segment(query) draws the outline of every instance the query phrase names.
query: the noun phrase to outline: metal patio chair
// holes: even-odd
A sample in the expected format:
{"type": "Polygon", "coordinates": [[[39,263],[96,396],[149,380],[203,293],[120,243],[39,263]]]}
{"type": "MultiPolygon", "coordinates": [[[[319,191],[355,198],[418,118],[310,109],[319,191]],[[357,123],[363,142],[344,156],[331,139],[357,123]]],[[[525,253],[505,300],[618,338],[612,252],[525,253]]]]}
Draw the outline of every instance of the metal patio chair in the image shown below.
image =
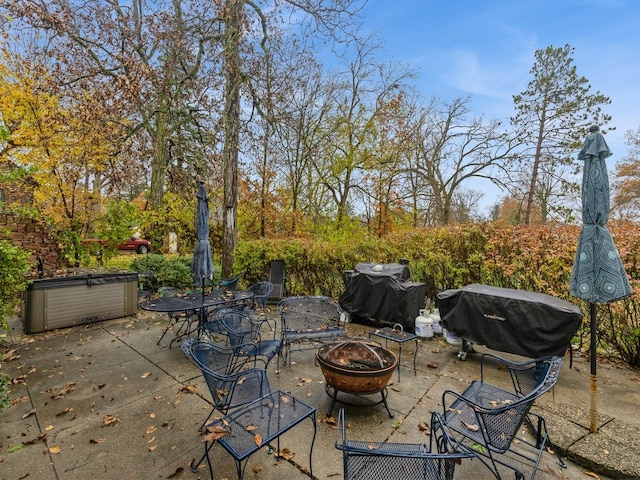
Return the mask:
{"type": "Polygon", "coordinates": [[[291,356],[294,344],[298,345],[296,351],[316,348],[318,344],[334,340],[346,336],[344,317],[342,309],[336,301],[328,297],[322,296],[298,296],[285,298],[278,303],[278,309],[281,319],[281,326],[282,342],[285,354],[285,363],[291,363],[291,356]]]}
{"type": "Polygon", "coordinates": [[[270,271],[268,280],[272,283],[273,287],[272,291],[268,298],[273,299],[277,302],[286,296],[286,275],[285,262],[282,260],[274,260],[270,262],[270,271]]]}
{"type": "Polygon", "coordinates": [[[221,278],[219,283],[219,287],[228,290],[236,290],[238,285],[239,281],[244,274],[244,272],[242,272],[230,278],[221,278]]]}
{"type": "MultiPolygon", "coordinates": [[[[211,395],[213,408],[198,431],[207,433],[207,423],[214,411],[218,411],[221,415],[226,415],[229,411],[248,404],[270,393],[270,388],[265,370],[261,368],[251,368],[235,371],[239,365],[233,365],[234,355],[233,350],[206,340],[193,340],[189,342],[183,342],[183,350],[188,351],[187,355],[200,369],[211,395]]],[[[205,452],[198,462],[192,465],[192,471],[196,473],[200,465],[206,457],[209,464],[210,472],[212,467],[209,461],[208,454],[214,443],[205,441],[205,452]]]]}
{"type": "Polygon", "coordinates": [[[464,448],[472,452],[488,467],[497,479],[501,479],[499,465],[514,471],[516,480],[523,480],[525,476],[521,469],[524,464],[528,464],[532,470],[530,480],[534,479],[543,453],[548,448],[555,452],[561,466],[566,466],[549,438],[544,417],[530,411],[535,401],[556,384],[563,361],[562,357],[545,357],[522,362],[514,362],[486,352],[480,359],[481,372],[479,380],[474,381],[462,394],[448,390],[443,393],[444,425],[464,448]],[[486,381],[487,372],[485,363],[493,361],[498,367],[494,374],[508,374],[511,385],[509,390],[494,385],[486,381]],[[533,440],[518,435],[524,423],[529,427],[533,436],[533,440]]]}
{"type": "Polygon", "coordinates": [[[276,328],[275,319],[273,322],[269,321],[267,314],[267,301],[273,290],[273,284],[269,281],[260,281],[248,287],[247,290],[253,294],[253,302],[251,306],[253,311],[258,312],[260,318],[268,321],[268,326],[272,329],[275,340],[276,328]]]}
{"type": "Polygon", "coordinates": [[[282,340],[278,339],[262,340],[262,324],[267,323],[266,319],[255,319],[248,313],[244,311],[232,309],[225,309],[219,312],[219,319],[225,330],[228,338],[229,344],[235,350],[237,355],[241,357],[252,357],[257,360],[263,360],[265,370],[270,362],[274,357],[277,357],[277,369],[276,373],[279,373],[279,355],[282,349],[282,340]]]}
{"type": "Polygon", "coordinates": [[[460,450],[448,436],[442,426],[440,414],[433,412],[431,419],[431,437],[429,445],[422,444],[359,441],[349,440],[346,437],[344,410],[340,409],[338,420],[335,447],[343,452],[343,479],[348,480],[385,480],[396,478],[407,480],[449,480],[453,479],[456,464],[460,463],[462,459],[475,457],[473,453],[460,450]],[[431,450],[435,444],[436,450],[431,450]]]}

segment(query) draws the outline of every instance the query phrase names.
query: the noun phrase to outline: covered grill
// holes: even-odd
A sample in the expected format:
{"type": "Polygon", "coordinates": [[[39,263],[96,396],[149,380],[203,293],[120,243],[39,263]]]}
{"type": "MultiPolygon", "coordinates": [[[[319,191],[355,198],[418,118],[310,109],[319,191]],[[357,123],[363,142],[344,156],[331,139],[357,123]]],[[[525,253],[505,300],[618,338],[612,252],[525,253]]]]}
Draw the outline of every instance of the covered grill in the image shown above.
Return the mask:
{"type": "Polygon", "coordinates": [[[582,320],[582,313],[579,307],[567,301],[544,294],[514,289],[509,289],[477,284],[471,284],[459,289],[446,290],[438,294],[437,299],[442,326],[454,334],[466,340],[498,351],[510,353],[532,358],[557,355],[564,355],[582,320]]]}
{"type": "Polygon", "coordinates": [[[426,284],[411,281],[409,269],[407,265],[393,263],[389,264],[358,263],[350,278],[346,280],[345,291],[339,302],[342,308],[351,314],[353,318],[373,319],[380,322],[392,324],[401,324],[405,330],[413,330],[415,318],[419,315],[419,310],[425,306],[426,284]]]}

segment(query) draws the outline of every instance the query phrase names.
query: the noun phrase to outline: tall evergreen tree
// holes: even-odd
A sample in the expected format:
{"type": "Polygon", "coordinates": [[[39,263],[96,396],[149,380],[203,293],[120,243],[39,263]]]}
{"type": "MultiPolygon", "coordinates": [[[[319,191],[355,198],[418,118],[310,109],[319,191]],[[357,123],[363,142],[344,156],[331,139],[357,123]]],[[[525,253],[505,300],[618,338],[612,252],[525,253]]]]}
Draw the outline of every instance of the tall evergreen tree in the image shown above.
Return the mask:
{"type": "MultiPolygon", "coordinates": [[[[610,103],[610,98],[598,92],[591,93],[591,86],[587,78],[578,75],[576,67],[573,63],[574,48],[568,45],[557,48],[551,46],[534,52],[535,62],[530,72],[532,78],[524,92],[513,96],[516,112],[511,122],[516,129],[519,140],[524,147],[520,160],[530,172],[530,176],[525,196],[526,213],[525,223],[530,224],[534,204],[544,205],[548,209],[549,190],[542,187],[551,183],[545,175],[555,175],[564,181],[560,184],[568,188],[566,175],[559,173],[574,165],[575,159],[575,148],[579,148],[589,125],[595,123],[602,126],[612,118],[602,112],[601,106],[610,103]]],[[[523,171],[523,166],[519,165],[518,171],[523,171]]],[[[541,217],[545,219],[545,211],[541,217]]]]}

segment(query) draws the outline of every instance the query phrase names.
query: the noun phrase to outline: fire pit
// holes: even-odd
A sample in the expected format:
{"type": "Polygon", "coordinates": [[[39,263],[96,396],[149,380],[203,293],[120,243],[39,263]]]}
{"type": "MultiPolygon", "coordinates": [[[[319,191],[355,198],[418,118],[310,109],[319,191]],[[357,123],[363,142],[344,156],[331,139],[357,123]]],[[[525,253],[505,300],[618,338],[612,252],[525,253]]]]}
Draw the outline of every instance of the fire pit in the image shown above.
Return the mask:
{"type": "Polygon", "coordinates": [[[390,417],[394,417],[386,403],[387,393],[386,388],[388,382],[397,366],[398,361],[395,354],[377,343],[368,341],[351,339],[322,346],[316,351],[316,358],[326,381],[326,392],[333,399],[328,415],[332,413],[339,391],[359,397],[379,393],[382,397],[380,401],[354,404],[341,400],[341,403],[356,406],[368,406],[383,403],[390,417]]]}

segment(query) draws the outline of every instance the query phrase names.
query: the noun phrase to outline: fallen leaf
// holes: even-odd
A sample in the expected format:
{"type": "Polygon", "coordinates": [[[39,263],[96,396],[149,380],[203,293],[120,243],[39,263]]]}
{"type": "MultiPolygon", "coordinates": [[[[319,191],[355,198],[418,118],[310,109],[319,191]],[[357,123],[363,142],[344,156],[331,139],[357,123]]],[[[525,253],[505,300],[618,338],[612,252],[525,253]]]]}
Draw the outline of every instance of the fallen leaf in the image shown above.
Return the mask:
{"type": "Polygon", "coordinates": [[[240,385],[241,385],[246,381],[247,377],[242,377],[238,380],[237,384],[240,385]]]}
{"type": "Polygon", "coordinates": [[[29,401],[29,397],[27,396],[23,396],[19,397],[12,399],[11,404],[14,405],[21,403],[24,403],[29,401]]]}
{"type": "Polygon", "coordinates": [[[36,409],[34,408],[32,408],[24,414],[23,414],[22,418],[24,419],[32,415],[36,414],[36,409]]]}
{"type": "Polygon", "coordinates": [[[196,385],[188,384],[187,385],[183,385],[180,389],[180,391],[193,394],[196,393],[197,389],[197,387],[196,385]]]}
{"type": "Polygon", "coordinates": [[[146,378],[150,376],[151,374],[150,372],[146,372],[140,377],[142,378],[146,378]]]}
{"type": "Polygon", "coordinates": [[[604,449],[603,452],[605,455],[609,455],[610,452],[606,449],[604,449]]]}
{"type": "Polygon", "coordinates": [[[255,443],[259,448],[262,444],[262,440],[263,442],[262,436],[258,433],[257,432],[254,436],[254,441],[255,443]]]}
{"type": "Polygon", "coordinates": [[[12,349],[7,352],[3,355],[3,360],[7,362],[10,361],[20,358],[20,355],[18,354],[16,349],[12,349]]]}
{"type": "Polygon", "coordinates": [[[465,427],[474,432],[476,432],[479,430],[479,426],[475,424],[472,424],[462,421],[463,425],[465,425],[465,427]]]}
{"type": "Polygon", "coordinates": [[[429,368],[435,369],[438,368],[438,364],[433,362],[428,362],[426,366],[429,368]]]}
{"type": "Polygon", "coordinates": [[[256,425],[249,425],[244,429],[249,432],[254,431],[259,427],[256,425]]]}
{"type": "Polygon", "coordinates": [[[104,427],[112,425],[119,422],[120,421],[118,417],[114,415],[104,415],[102,422],[102,426],[104,427]]]}
{"type": "Polygon", "coordinates": [[[422,422],[418,424],[418,429],[426,435],[430,435],[431,434],[430,427],[429,425],[423,422],[422,422]]]}
{"type": "Polygon", "coordinates": [[[592,472],[585,472],[585,474],[594,478],[599,479],[600,477],[596,473],[592,472]]]}
{"type": "Polygon", "coordinates": [[[99,438],[91,439],[88,441],[92,444],[97,444],[105,442],[106,440],[107,439],[101,437],[99,438]]]}
{"type": "Polygon", "coordinates": [[[156,431],[157,429],[158,428],[154,425],[153,425],[151,426],[150,426],[146,429],[145,434],[148,435],[156,431]]]}
{"type": "Polygon", "coordinates": [[[64,415],[73,411],[73,408],[71,407],[66,407],[64,410],[56,414],[57,417],[64,415]]]}
{"type": "MultiPolygon", "coordinates": [[[[25,383],[26,379],[26,375],[22,374],[24,375],[22,375],[15,377],[11,380],[11,384],[20,384],[25,383]]],[[[31,371],[30,373],[32,373],[31,371]]]]}
{"type": "Polygon", "coordinates": [[[377,445],[371,444],[369,444],[368,447],[369,450],[376,450],[378,448],[377,445]]]}
{"type": "Polygon", "coordinates": [[[288,461],[294,458],[295,454],[295,453],[290,451],[288,448],[284,448],[278,452],[277,456],[284,459],[288,461]]]}
{"type": "Polygon", "coordinates": [[[449,408],[448,411],[450,411],[457,415],[459,415],[463,412],[461,410],[457,409],[449,408]]]}
{"type": "Polygon", "coordinates": [[[285,404],[289,403],[290,399],[288,396],[284,395],[282,395],[281,398],[281,402],[285,404]]]}
{"type": "Polygon", "coordinates": [[[157,445],[152,445],[154,446],[149,446],[149,451],[153,452],[157,447],[157,445]]]}
{"type": "Polygon", "coordinates": [[[61,451],[61,447],[56,445],[49,448],[48,451],[53,454],[59,454],[61,451]]]}
{"type": "Polygon", "coordinates": [[[7,453],[13,453],[18,451],[24,448],[26,448],[26,445],[22,443],[19,443],[19,444],[12,446],[7,449],[7,453]]]}
{"type": "Polygon", "coordinates": [[[76,382],[71,382],[65,386],[58,394],[54,395],[52,395],[52,398],[59,399],[63,398],[66,395],[76,389],[75,388],[76,382]]]}
{"type": "Polygon", "coordinates": [[[252,469],[253,473],[256,475],[257,475],[262,471],[262,467],[259,465],[255,465],[252,469]]]}
{"type": "Polygon", "coordinates": [[[334,417],[328,417],[325,419],[325,423],[331,426],[336,426],[336,421],[334,417]]]}
{"type": "Polygon", "coordinates": [[[208,433],[203,437],[204,441],[210,442],[215,441],[230,433],[229,431],[218,425],[213,426],[208,426],[206,429],[208,433]]]}
{"type": "Polygon", "coordinates": [[[54,426],[53,425],[49,425],[44,428],[45,431],[49,431],[54,429],[54,426]]]}

